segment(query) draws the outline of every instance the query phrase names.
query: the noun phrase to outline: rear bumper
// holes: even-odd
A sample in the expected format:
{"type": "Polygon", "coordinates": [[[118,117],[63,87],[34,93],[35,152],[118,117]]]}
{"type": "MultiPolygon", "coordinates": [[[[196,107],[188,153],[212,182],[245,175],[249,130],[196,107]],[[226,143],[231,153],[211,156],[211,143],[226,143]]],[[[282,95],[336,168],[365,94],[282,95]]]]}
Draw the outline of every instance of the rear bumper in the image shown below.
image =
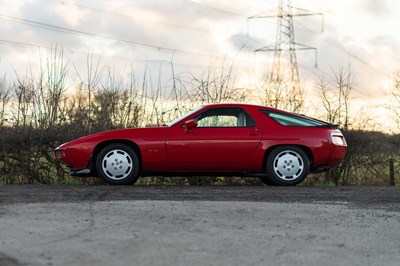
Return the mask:
{"type": "Polygon", "coordinates": [[[345,157],[347,150],[347,146],[332,145],[330,156],[328,163],[328,167],[330,168],[334,167],[338,165],[342,162],[345,157]]]}

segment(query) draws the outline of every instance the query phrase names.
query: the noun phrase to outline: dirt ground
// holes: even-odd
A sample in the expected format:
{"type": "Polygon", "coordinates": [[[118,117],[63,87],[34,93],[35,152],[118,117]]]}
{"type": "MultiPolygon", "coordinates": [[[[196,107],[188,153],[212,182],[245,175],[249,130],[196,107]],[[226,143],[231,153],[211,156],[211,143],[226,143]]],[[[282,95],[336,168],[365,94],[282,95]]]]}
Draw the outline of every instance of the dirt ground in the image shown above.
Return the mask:
{"type": "Polygon", "coordinates": [[[0,204],[23,203],[56,202],[108,201],[123,200],[149,200],[192,201],[236,201],[291,203],[289,202],[306,203],[347,202],[347,204],[360,206],[366,208],[372,208],[381,207],[387,209],[400,209],[400,187],[279,187],[257,186],[106,186],[89,186],[47,185],[0,185],[0,204]]]}
{"type": "Polygon", "coordinates": [[[117,187],[107,186],[82,186],[4,185],[0,187],[0,266],[26,265],[231,265],[397,265],[400,260],[400,187],[246,187],[136,186],[117,187]]]}

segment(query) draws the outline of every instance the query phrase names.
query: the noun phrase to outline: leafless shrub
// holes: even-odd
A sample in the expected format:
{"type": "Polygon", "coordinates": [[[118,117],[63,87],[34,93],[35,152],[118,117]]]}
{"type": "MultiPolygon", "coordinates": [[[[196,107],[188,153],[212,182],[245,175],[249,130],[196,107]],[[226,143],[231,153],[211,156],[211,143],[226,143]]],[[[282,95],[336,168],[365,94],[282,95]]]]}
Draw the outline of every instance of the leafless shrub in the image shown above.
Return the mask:
{"type": "MultiPolygon", "coordinates": [[[[52,183],[75,182],[91,184],[101,182],[96,179],[75,179],[68,177],[67,169],[53,160],[51,151],[59,144],[94,132],[117,128],[136,127],[150,125],[161,125],[173,120],[199,105],[208,103],[231,102],[246,102],[251,95],[250,89],[236,88],[232,64],[228,66],[225,61],[219,68],[215,61],[199,76],[188,73],[176,73],[172,57],[168,65],[163,62],[155,76],[147,67],[139,79],[131,67],[129,73],[118,73],[114,69],[101,64],[101,59],[88,55],[86,72],[77,84],[68,84],[68,64],[61,47],[56,46],[48,59],[43,61],[37,74],[30,68],[24,76],[17,73],[15,83],[9,82],[4,78],[0,82],[0,183],[52,183]],[[170,78],[166,81],[164,72],[170,73],[170,78]]],[[[355,86],[351,68],[333,71],[331,82],[321,77],[318,84],[321,99],[324,106],[324,117],[330,122],[340,124],[349,143],[348,153],[342,164],[325,175],[317,175],[316,179],[320,178],[338,185],[379,184],[387,184],[387,157],[398,153],[398,146],[393,145],[399,136],[367,131],[364,126],[368,120],[363,113],[352,114],[352,92],[355,86]]],[[[187,185],[224,185],[247,184],[260,185],[260,180],[236,178],[210,177],[177,178],[163,177],[151,177],[140,180],[140,184],[187,185]]],[[[267,98],[265,102],[269,105],[291,111],[299,111],[302,107],[304,92],[300,89],[289,95],[265,84],[267,98]]],[[[399,104],[400,100],[400,75],[397,74],[395,86],[389,95],[393,100],[393,112],[400,122],[399,104]]]]}
{"type": "Polygon", "coordinates": [[[235,78],[232,72],[234,61],[227,67],[225,67],[225,60],[224,60],[221,67],[217,67],[214,65],[218,62],[211,62],[208,68],[201,76],[197,77],[191,74],[190,75],[190,83],[192,88],[188,96],[191,101],[199,102],[200,104],[230,102],[245,102],[250,93],[250,89],[240,88],[234,88],[235,78]]]}
{"type": "Polygon", "coordinates": [[[300,113],[304,106],[304,102],[305,92],[303,87],[300,82],[296,82],[294,78],[291,80],[286,80],[287,77],[279,76],[273,76],[271,72],[265,75],[257,89],[257,90],[261,92],[261,100],[264,104],[264,105],[279,109],[281,109],[296,113],[300,113]]]}

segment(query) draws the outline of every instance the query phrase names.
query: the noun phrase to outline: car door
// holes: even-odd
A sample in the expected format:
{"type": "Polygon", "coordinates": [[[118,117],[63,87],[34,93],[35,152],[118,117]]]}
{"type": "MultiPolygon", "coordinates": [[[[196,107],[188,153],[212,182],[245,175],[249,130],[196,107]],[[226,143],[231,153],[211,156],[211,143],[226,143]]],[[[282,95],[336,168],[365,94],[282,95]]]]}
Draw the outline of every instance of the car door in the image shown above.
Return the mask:
{"type": "Polygon", "coordinates": [[[211,108],[201,113],[194,118],[197,125],[189,130],[185,130],[184,125],[176,125],[171,131],[166,141],[167,153],[169,169],[173,171],[199,171],[203,172],[220,171],[241,171],[245,169],[260,144],[262,134],[253,119],[242,108],[211,108]]]}

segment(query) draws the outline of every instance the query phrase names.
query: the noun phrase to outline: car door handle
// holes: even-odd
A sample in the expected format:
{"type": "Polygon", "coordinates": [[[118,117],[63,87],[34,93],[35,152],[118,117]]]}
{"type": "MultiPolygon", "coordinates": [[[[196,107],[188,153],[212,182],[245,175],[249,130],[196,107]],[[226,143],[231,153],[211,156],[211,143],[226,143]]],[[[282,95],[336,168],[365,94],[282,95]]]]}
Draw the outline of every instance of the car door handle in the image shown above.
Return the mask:
{"type": "Polygon", "coordinates": [[[250,131],[249,134],[250,136],[254,136],[258,135],[258,129],[257,128],[255,129],[250,131]]]}

